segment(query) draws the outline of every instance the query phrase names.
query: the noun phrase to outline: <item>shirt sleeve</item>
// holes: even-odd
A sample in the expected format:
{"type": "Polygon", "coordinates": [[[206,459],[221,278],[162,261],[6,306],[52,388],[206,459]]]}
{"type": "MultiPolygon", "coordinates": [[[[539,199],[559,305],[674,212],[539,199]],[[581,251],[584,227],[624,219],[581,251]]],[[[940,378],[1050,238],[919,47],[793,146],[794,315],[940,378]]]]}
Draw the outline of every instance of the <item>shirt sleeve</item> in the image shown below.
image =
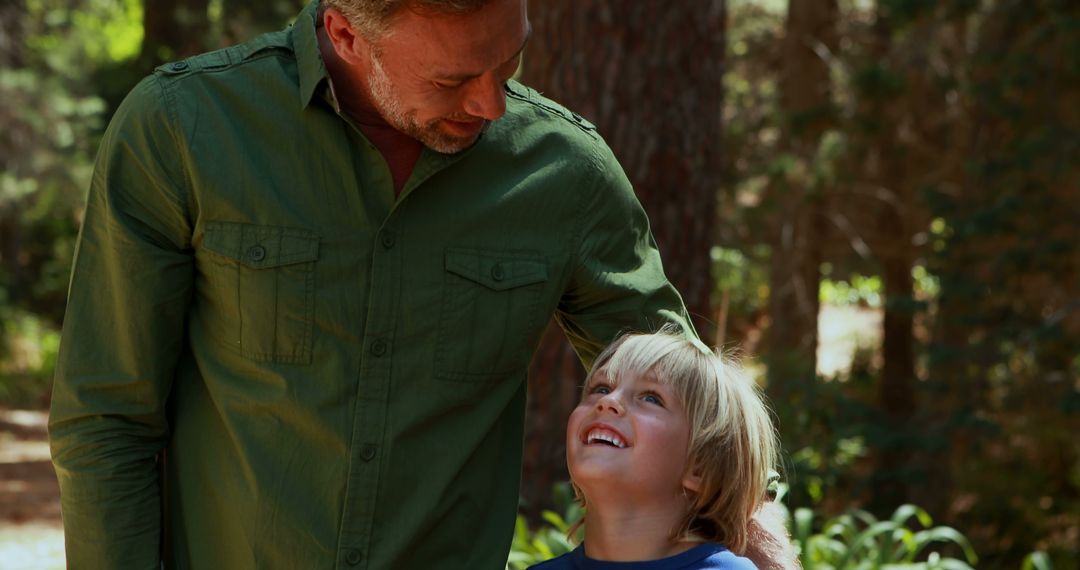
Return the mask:
{"type": "Polygon", "coordinates": [[[650,230],[648,219],[623,170],[606,145],[600,145],[597,158],[583,201],[576,262],[569,285],[563,296],[555,317],[586,367],[591,367],[593,359],[621,332],[653,332],[666,323],[678,324],[686,334],[696,335],[681,297],[666,278],[657,246],[650,230]]]}
{"type": "Polygon", "coordinates": [[[152,76],[142,81],[126,98],[107,129],[97,158],[75,256],[53,390],[49,427],[52,456],[60,485],[68,565],[73,568],[159,568],[161,536],[161,497],[158,459],[170,433],[164,408],[185,339],[185,321],[192,291],[193,261],[190,245],[190,221],[180,152],[160,80],[152,76]]]}

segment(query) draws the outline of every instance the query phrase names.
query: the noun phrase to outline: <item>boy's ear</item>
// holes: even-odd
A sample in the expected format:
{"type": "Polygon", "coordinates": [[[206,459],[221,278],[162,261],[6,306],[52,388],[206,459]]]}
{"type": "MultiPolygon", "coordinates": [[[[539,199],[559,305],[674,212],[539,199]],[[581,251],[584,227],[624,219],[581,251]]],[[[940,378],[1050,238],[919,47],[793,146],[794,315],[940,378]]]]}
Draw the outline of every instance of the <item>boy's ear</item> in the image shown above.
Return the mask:
{"type": "Polygon", "coordinates": [[[690,468],[684,476],[682,483],[684,489],[694,493],[700,493],[703,482],[702,470],[697,466],[690,468]]]}

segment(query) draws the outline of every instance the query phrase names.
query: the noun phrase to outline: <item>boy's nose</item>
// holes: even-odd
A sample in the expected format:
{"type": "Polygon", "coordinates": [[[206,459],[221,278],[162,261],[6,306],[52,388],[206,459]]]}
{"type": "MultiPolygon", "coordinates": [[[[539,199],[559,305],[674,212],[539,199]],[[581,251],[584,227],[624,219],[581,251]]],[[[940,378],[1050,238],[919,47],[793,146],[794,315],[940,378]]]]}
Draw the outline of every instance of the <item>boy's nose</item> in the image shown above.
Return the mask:
{"type": "Polygon", "coordinates": [[[621,400],[617,397],[615,392],[607,393],[597,401],[597,412],[601,413],[606,412],[614,413],[616,415],[622,415],[624,412],[624,408],[621,400]]]}

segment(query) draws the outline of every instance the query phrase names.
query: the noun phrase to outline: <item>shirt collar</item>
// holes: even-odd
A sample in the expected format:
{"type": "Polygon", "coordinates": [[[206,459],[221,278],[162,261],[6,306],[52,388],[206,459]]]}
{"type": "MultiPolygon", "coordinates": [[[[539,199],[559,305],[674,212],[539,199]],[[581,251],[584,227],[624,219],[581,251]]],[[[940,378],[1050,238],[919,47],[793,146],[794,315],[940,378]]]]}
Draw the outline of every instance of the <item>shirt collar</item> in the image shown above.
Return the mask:
{"type": "Polygon", "coordinates": [[[321,0],[312,0],[300,13],[291,29],[292,42],[297,61],[301,102],[301,106],[305,108],[310,104],[311,100],[317,89],[324,79],[328,79],[328,74],[320,53],[316,31],[317,17],[321,0]]]}

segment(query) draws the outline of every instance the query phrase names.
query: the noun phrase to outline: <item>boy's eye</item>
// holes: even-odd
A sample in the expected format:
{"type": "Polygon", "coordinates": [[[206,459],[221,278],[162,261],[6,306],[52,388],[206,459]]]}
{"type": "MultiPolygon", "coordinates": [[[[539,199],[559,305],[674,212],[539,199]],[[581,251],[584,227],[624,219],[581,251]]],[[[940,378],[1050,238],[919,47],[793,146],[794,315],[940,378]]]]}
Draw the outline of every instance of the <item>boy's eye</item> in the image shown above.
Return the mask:
{"type": "Polygon", "coordinates": [[[651,393],[647,393],[642,396],[643,400],[649,403],[661,406],[663,406],[663,400],[657,394],[651,393]]]}
{"type": "Polygon", "coordinates": [[[598,385],[593,387],[590,391],[590,393],[595,394],[608,394],[611,392],[611,388],[605,385],[598,385]]]}

